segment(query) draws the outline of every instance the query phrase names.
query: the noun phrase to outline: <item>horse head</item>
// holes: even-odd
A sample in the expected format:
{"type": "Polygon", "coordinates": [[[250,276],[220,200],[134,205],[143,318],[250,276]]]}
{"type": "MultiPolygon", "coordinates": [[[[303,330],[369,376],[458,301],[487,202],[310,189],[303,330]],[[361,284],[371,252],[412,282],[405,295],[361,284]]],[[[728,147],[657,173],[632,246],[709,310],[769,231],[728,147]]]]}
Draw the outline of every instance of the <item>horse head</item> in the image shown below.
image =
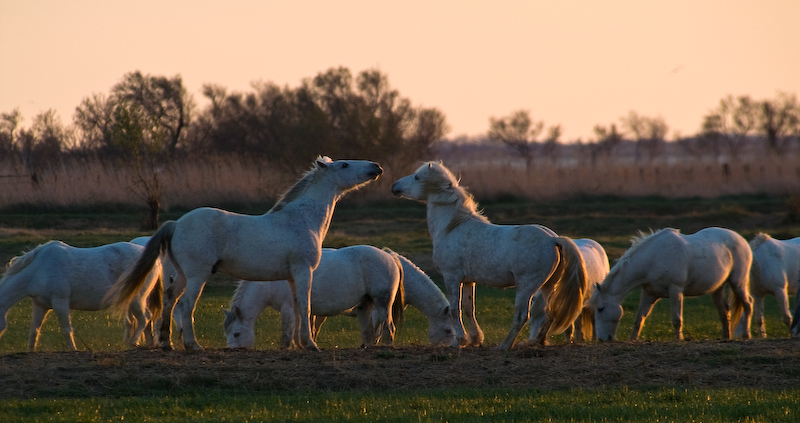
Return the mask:
{"type": "Polygon", "coordinates": [[[314,164],[312,171],[330,175],[338,189],[344,192],[357,188],[371,181],[378,179],[383,172],[383,170],[379,164],[371,161],[361,160],[341,160],[333,161],[327,157],[318,157],[314,164]]]}
{"type": "Polygon", "coordinates": [[[601,284],[596,284],[595,289],[590,302],[595,311],[595,329],[597,339],[602,342],[607,341],[615,341],[617,328],[623,313],[623,309],[619,302],[612,299],[612,296],[603,292],[601,284]]]}
{"type": "Polygon", "coordinates": [[[241,309],[237,306],[233,306],[232,311],[223,310],[225,317],[223,324],[224,333],[227,340],[227,348],[253,348],[255,344],[255,331],[253,325],[247,325],[244,320],[241,309]]]}
{"type": "Polygon", "coordinates": [[[427,334],[429,342],[434,346],[447,346],[452,345],[455,341],[454,323],[449,306],[445,306],[437,316],[429,319],[429,326],[427,334]]]}

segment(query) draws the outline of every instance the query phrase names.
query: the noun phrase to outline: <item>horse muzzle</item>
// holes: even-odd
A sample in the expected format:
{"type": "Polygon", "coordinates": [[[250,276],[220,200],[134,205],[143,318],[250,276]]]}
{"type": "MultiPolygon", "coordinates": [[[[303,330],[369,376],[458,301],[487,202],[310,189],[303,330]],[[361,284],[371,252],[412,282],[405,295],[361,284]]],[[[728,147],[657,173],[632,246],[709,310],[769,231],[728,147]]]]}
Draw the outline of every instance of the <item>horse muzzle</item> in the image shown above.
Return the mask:
{"type": "Polygon", "coordinates": [[[383,170],[381,166],[377,163],[373,163],[374,165],[374,169],[369,172],[368,173],[368,177],[369,176],[373,179],[377,179],[379,176],[383,174],[383,170]]]}

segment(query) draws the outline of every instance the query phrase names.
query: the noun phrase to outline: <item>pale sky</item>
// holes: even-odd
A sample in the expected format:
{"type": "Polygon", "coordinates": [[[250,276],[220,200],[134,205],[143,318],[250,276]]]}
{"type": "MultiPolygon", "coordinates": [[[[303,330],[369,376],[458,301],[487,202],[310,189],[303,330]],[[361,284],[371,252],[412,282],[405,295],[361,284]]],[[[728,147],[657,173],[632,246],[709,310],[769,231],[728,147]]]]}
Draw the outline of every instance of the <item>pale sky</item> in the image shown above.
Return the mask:
{"type": "Polygon", "coordinates": [[[201,107],[205,103],[200,91],[203,83],[215,83],[237,91],[248,91],[252,81],[270,81],[291,87],[331,67],[346,66],[354,73],[375,67],[387,75],[391,85],[416,106],[435,107],[443,111],[452,130],[447,137],[486,134],[490,117],[504,117],[519,109],[529,110],[533,119],[563,126],[562,141],[591,138],[594,125],[616,123],[631,110],[649,117],[662,116],[673,131],[688,135],[698,132],[702,119],[725,95],[749,95],[756,99],[774,98],[779,90],[800,95],[800,1],[671,0],[667,1],[469,1],[465,0],[395,1],[214,1],[0,0],[0,113],[20,107],[26,128],[38,112],[54,108],[64,123],[71,123],[75,107],[94,92],[106,94],[128,72],[139,70],[149,75],[180,76],[201,107]]]}

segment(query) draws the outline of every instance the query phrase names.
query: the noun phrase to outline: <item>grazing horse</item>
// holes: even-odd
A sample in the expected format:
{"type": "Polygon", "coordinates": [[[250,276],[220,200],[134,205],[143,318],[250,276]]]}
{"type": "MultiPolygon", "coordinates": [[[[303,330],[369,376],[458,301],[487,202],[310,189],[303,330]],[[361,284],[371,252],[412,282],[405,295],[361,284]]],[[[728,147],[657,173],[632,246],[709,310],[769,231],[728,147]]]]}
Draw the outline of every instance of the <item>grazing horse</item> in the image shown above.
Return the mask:
{"type": "MultiPolygon", "coordinates": [[[[281,281],[266,283],[241,282],[231,302],[231,311],[227,311],[224,326],[229,348],[245,347],[252,348],[255,342],[255,320],[265,307],[271,307],[280,313],[282,325],[281,348],[289,348],[297,336],[294,330],[294,309],[287,282],[281,281]]],[[[428,320],[428,339],[432,345],[450,345],[454,339],[452,318],[449,312],[449,302],[443,293],[423,271],[406,258],[388,249],[383,250],[399,259],[402,267],[404,296],[405,304],[418,308],[428,320]]],[[[321,288],[321,284],[341,285],[341,276],[346,274],[342,269],[334,266],[339,263],[332,261],[326,266],[327,249],[323,249],[323,255],[319,266],[314,273],[314,283],[312,291],[312,310],[315,326],[313,332],[315,339],[326,317],[317,313],[316,298],[321,297],[319,291],[330,291],[332,287],[321,288]]],[[[362,335],[376,333],[375,323],[376,319],[370,312],[368,326],[362,329],[362,335]]],[[[357,314],[364,311],[369,312],[373,309],[372,304],[364,304],[365,308],[356,307],[357,314]]],[[[361,339],[365,345],[375,344],[378,338],[372,337],[361,339]]],[[[350,278],[345,278],[345,286],[351,285],[350,278]]],[[[398,311],[398,305],[393,305],[393,313],[398,311]]],[[[342,297],[334,292],[330,295],[342,297]]]]}
{"type": "MultiPolygon", "coordinates": [[[[199,208],[189,212],[176,221],[165,222],[152,236],[136,264],[120,278],[114,289],[114,307],[124,308],[160,254],[166,250],[177,272],[173,288],[178,292],[185,287],[183,295],[185,311],[182,316],[183,342],[186,349],[202,349],[195,337],[193,322],[194,308],[208,277],[218,271],[243,280],[289,280],[296,288],[300,319],[300,334],[305,347],[312,350],[319,350],[310,336],[310,297],[312,286],[312,273],[319,263],[322,243],[327,233],[336,203],[347,192],[378,178],[384,170],[375,162],[359,160],[333,160],[320,156],[309,171],[283,195],[267,213],[257,216],[238,214],[212,208],[199,208]]],[[[173,304],[163,310],[159,341],[162,348],[171,350],[170,331],[173,304]]]]}
{"type": "MultiPolygon", "coordinates": [[[[92,248],[76,248],[59,241],[49,241],[10,261],[6,272],[0,281],[0,337],[8,325],[6,318],[9,308],[26,296],[31,297],[33,304],[28,350],[35,351],[41,326],[51,309],[55,311],[68,350],[76,350],[70,315],[70,309],[93,311],[105,309],[111,304],[105,297],[119,276],[136,261],[144,248],[126,241],[92,248]]],[[[124,340],[130,347],[135,347],[145,330],[151,317],[159,314],[161,310],[161,293],[160,263],[156,259],[152,272],[145,273],[143,283],[134,293],[124,310],[126,314],[124,340]],[[148,310],[148,299],[153,292],[154,297],[152,308],[148,310]]]]}
{"type": "Polygon", "coordinates": [[[750,293],[753,298],[754,309],[753,316],[761,337],[766,337],[766,330],[764,320],[764,297],[771,294],[775,297],[785,325],[790,329],[792,320],[789,304],[789,295],[794,295],[798,290],[798,277],[800,277],[800,237],[783,241],[775,239],[764,233],[760,233],[749,243],[753,253],[753,261],[750,274],[750,293]]]}
{"type": "MultiPolygon", "coordinates": [[[[568,340],[572,339],[573,332],[578,343],[593,339],[595,333],[593,325],[594,319],[594,310],[591,306],[590,301],[594,291],[595,285],[602,282],[610,270],[609,262],[606,252],[599,243],[591,239],[575,239],[574,241],[580,250],[586,266],[588,279],[587,287],[582,302],[583,308],[579,317],[572,326],[566,330],[568,340]]],[[[529,322],[530,330],[530,340],[534,340],[538,334],[545,317],[545,305],[541,295],[537,293],[533,300],[531,307],[531,317],[529,322]]]]}
{"type": "Polygon", "coordinates": [[[731,338],[731,323],[740,322],[734,335],[749,338],[752,304],[748,293],[749,277],[752,255],[749,245],[741,236],[731,230],[713,227],[704,229],[692,235],[683,235],[677,229],[667,228],[647,235],[640,233],[632,239],[632,245],[611,269],[602,284],[597,285],[591,301],[595,309],[595,320],[597,339],[601,341],[616,340],[616,330],[623,313],[621,303],[623,298],[634,289],[641,287],[639,311],[630,336],[631,341],[638,339],[645,320],[655,303],[661,298],[669,298],[676,339],[683,339],[683,297],[710,294],[717,309],[722,326],[722,338],[731,338]],[[729,305],[724,296],[725,285],[731,288],[731,305],[733,313],[729,316],[729,305]]]}
{"type": "MultiPolygon", "coordinates": [[[[393,343],[396,325],[401,324],[404,306],[403,283],[403,270],[398,258],[373,246],[357,245],[339,249],[323,249],[318,267],[314,270],[311,294],[311,312],[318,324],[312,334],[315,341],[321,321],[326,317],[343,314],[354,311],[359,319],[363,346],[373,345],[382,340],[389,345],[393,343]],[[374,314],[376,320],[374,327],[370,321],[374,314]]],[[[252,348],[255,343],[255,321],[259,315],[268,305],[281,312],[282,327],[281,346],[286,349],[299,341],[296,329],[294,300],[288,280],[278,281],[240,281],[230,304],[230,311],[225,311],[224,329],[228,348],[252,348]]]]}
{"type": "MultiPolygon", "coordinates": [[[[564,331],[580,313],[587,277],[584,262],[576,245],[571,239],[557,236],[549,229],[539,225],[498,225],[490,223],[477,209],[477,204],[449,170],[440,162],[428,162],[419,167],[415,172],[396,181],[391,188],[395,196],[421,201],[427,204],[427,222],[433,245],[433,261],[443,275],[456,331],[456,346],[466,345],[471,342],[466,336],[461,315],[462,309],[462,285],[467,282],[499,287],[516,287],[515,308],[511,330],[498,348],[505,350],[511,349],[523,325],[528,321],[531,299],[538,292],[543,292],[548,309],[541,333],[564,331]]],[[[544,338],[540,335],[534,342],[544,344],[544,338]]],[[[474,311],[474,302],[467,306],[474,311]]]]}

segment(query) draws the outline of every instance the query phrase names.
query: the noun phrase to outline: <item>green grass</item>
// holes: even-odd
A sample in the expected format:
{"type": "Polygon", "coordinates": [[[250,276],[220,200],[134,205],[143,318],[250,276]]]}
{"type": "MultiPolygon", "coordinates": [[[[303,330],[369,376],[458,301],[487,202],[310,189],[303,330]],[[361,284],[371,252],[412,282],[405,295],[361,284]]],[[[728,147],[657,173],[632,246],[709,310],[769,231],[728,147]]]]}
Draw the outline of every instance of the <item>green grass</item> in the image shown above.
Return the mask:
{"type": "Polygon", "coordinates": [[[0,414],[5,422],[53,421],[62,422],[150,421],[169,422],[222,422],[296,421],[317,422],[329,421],[368,422],[451,421],[467,422],[477,421],[508,422],[540,421],[567,422],[690,421],[717,422],[746,421],[794,422],[800,418],[800,390],[774,391],[735,389],[673,389],[629,390],[624,387],[600,390],[539,391],[533,390],[459,390],[408,392],[320,393],[252,394],[215,391],[153,397],[15,400],[0,402],[0,414]]]}
{"type": "MultiPolygon", "coordinates": [[[[71,395],[21,400],[0,400],[0,419],[4,422],[133,420],[138,421],[393,421],[494,421],[798,421],[800,390],[712,389],[671,389],[630,390],[618,386],[595,390],[564,390],[542,391],[502,389],[485,391],[403,391],[328,393],[324,392],[277,392],[273,395],[198,389],[173,395],[136,396],[113,398],[75,398],[71,395]]],[[[625,199],[609,197],[542,203],[510,199],[482,204],[485,214],[496,223],[541,223],[566,236],[595,238],[607,249],[612,260],[628,249],[630,237],[637,231],[673,226],[688,234],[706,226],[724,226],[738,231],[749,239],[759,230],[784,238],[800,235],[800,224],[786,221],[786,200],[779,197],[750,196],[715,199],[669,199],[659,198],[625,199]]],[[[17,209],[0,211],[0,260],[4,261],[52,238],[77,246],[95,246],[148,234],[140,228],[144,215],[140,209],[105,206],[98,209],[17,209]]],[[[379,205],[342,204],[336,211],[325,246],[336,247],[362,243],[389,247],[405,255],[430,256],[432,249],[425,222],[424,205],[400,200],[379,205]]],[[[121,321],[109,317],[109,312],[74,312],[72,317],[77,347],[94,351],[123,350],[121,321]]],[[[199,343],[212,348],[224,348],[221,310],[226,307],[234,289],[224,277],[207,286],[195,314],[199,343]]],[[[489,346],[501,342],[510,327],[514,291],[478,287],[477,313],[489,346]]],[[[710,297],[687,298],[684,306],[685,336],[695,340],[718,339],[721,329],[710,297]]],[[[26,350],[31,307],[29,298],[10,309],[8,329],[0,341],[0,355],[26,350]]],[[[324,326],[318,342],[323,349],[359,347],[360,339],[356,319],[342,316],[331,318],[324,326]]],[[[673,341],[668,300],[657,303],[643,330],[642,340],[673,341]]],[[[269,309],[259,317],[256,349],[277,349],[279,340],[279,315],[269,309]]],[[[409,308],[397,344],[425,344],[426,319],[415,309],[409,308]]],[[[51,315],[43,327],[39,347],[43,352],[64,350],[56,319],[51,315]]],[[[623,302],[625,313],[619,327],[618,338],[627,340],[638,305],[638,292],[632,292],[623,302]]],[[[787,337],[773,298],[766,298],[767,331],[770,337],[787,337]]],[[[738,354],[735,344],[711,358],[723,365],[738,354]]],[[[244,213],[264,213],[269,205],[255,205],[229,208],[244,213]]],[[[162,219],[176,219],[185,211],[175,210],[162,214],[162,219]]],[[[428,264],[422,266],[438,284],[441,276],[428,264]]],[[[527,326],[517,340],[527,340],[527,326]]]]}

